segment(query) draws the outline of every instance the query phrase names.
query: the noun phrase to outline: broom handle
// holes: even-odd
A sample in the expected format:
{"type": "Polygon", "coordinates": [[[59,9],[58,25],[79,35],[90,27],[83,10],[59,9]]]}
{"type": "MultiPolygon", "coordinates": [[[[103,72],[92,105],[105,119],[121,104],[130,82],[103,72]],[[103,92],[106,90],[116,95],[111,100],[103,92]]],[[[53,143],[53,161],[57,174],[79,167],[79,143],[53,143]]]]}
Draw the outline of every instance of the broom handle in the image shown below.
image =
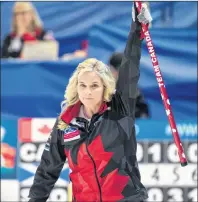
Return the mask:
{"type": "MultiPolygon", "coordinates": [[[[164,82],[160,69],[158,61],[154,48],[150,33],[148,30],[148,25],[146,25],[142,23],[142,30],[144,34],[146,43],[147,45],[148,51],[150,55],[154,70],[155,75],[158,83],[161,95],[166,112],[171,129],[175,144],[177,148],[181,166],[186,166],[187,164],[187,160],[185,156],[183,148],[178,132],[174,117],[171,107],[167,92],[165,86],[164,82]]],[[[143,4],[139,1],[135,1],[135,5],[138,11],[138,13],[140,13],[142,5],[143,4]]]]}

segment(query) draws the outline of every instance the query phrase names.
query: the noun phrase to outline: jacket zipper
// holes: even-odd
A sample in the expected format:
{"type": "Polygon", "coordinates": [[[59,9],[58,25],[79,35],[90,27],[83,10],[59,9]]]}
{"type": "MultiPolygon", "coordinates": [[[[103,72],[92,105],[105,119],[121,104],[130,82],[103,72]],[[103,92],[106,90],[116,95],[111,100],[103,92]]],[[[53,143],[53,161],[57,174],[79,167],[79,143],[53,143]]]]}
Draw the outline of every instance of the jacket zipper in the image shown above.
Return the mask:
{"type": "MultiPolygon", "coordinates": [[[[90,158],[94,166],[94,172],[95,176],[99,191],[100,197],[100,202],[102,202],[102,193],[101,188],[97,174],[96,169],[96,164],[93,158],[88,149],[88,140],[87,138],[86,145],[86,150],[88,154],[88,155],[90,158]]],[[[97,118],[95,116],[93,117],[92,118],[88,127],[88,124],[86,129],[88,134],[90,131],[90,129],[95,120],[93,119],[97,118]]]]}
{"type": "Polygon", "coordinates": [[[99,181],[96,170],[96,166],[95,162],[88,149],[87,142],[86,144],[86,150],[90,158],[91,159],[94,166],[94,172],[97,183],[99,190],[100,198],[100,202],[102,202],[102,193],[99,181]]]}
{"type": "MultiPolygon", "coordinates": [[[[100,202],[102,202],[102,193],[101,188],[97,174],[96,169],[96,165],[94,160],[88,149],[88,138],[86,142],[85,146],[86,144],[86,149],[87,153],[91,160],[93,164],[94,168],[94,172],[95,176],[99,191],[100,197],[100,202]]],[[[94,119],[96,118],[96,114],[90,121],[90,125],[89,123],[85,118],[81,118],[85,124],[85,130],[87,133],[87,135],[90,131],[90,129],[93,123],[94,123],[94,119]]]]}

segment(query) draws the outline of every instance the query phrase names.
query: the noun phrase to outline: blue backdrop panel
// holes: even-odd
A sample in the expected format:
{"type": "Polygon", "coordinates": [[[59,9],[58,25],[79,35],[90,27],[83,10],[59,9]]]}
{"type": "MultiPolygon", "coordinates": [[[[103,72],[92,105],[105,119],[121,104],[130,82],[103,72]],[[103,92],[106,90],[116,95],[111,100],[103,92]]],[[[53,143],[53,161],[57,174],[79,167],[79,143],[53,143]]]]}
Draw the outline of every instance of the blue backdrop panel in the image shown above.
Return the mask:
{"type": "MultiPolygon", "coordinates": [[[[178,118],[184,118],[187,116],[191,116],[196,117],[197,109],[197,47],[196,43],[197,39],[197,30],[191,29],[156,29],[151,29],[151,34],[162,73],[166,86],[174,111],[178,118]]],[[[90,44],[89,51],[89,57],[95,57],[107,63],[109,58],[113,51],[123,51],[125,46],[129,29],[129,26],[116,27],[113,25],[101,24],[93,27],[89,35],[90,44]]],[[[143,91],[146,99],[151,107],[151,111],[152,117],[158,118],[159,116],[165,118],[165,113],[156,79],[154,73],[151,61],[145,42],[143,42],[142,56],[140,64],[141,74],[139,84],[140,87],[143,91]]]]}
{"type": "Polygon", "coordinates": [[[38,116],[45,117],[53,117],[60,113],[60,103],[63,99],[65,88],[69,77],[79,62],[77,61],[72,63],[60,62],[22,62],[20,61],[16,62],[12,62],[2,61],[2,83],[1,87],[2,97],[2,113],[4,117],[34,117],[38,116]]]}
{"type": "MultiPolygon", "coordinates": [[[[56,39],[60,42],[60,55],[63,55],[64,53],[73,51],[80,48],[80,44],[82,40],[87,38],[88,33],[93,26],[100,23],[107,22],[110,24],[119,25],[129,25],[131,20],[131,2],[33,2],[39,13],[44,23],[44,27],[48,30],[52,30],[56,39]]],[[[153,20],[153,28],[159,27],[178,28],[197,28],[197,7],[196,2],[151,2],[151,8],[153,20]],[[188,15],[183,15],[185,13],[188,15]]],[[[10,32],[11,18],[12,7],[15,2],[1,2],[1,40],[10,32]]]]}
{"type": "MultiPolygon", "coordinates": [[[[63,99],[63,95],[65,90],[65,87],[68,82],[69,77],[79,62],[80,61],[74,61],[73,63],[59,62],[34,62],[30,63],[24,62],[6,62],[2,62],[2,83],[1,87],[2,97],[2,115],[6,117],[55,117],[60,111],[60,103],[63,99]]],[[[172,84],[172,80],[166,83],[166,85],[174,112],[177,119],[186,119],[196,117],[196,96],[195,92],[196,86],[196,82],[192,77],[192,82],[179,83],[172,84]]],[[[156,83],[148,87],[143,83],[141,87],[150,106],[152,118],[162,119],[166,118],[164,110],[158,88],[156,83]]],[[[142,67],[143,74],[148,74],[142,67]]],[[[149,78],[155,79],[154,75],[149,78]]],[[[149,77],[144,82],[148,82],[149,77]]],[[[166,78],[165,77],[166,82],[170,79],[166,78]]],[[[140,86],[144,80],[141,80],[140,86]]]]}
{"type": "MultiPolygon", "coordinates": [[[[182,119],[192,117],[196,117],[197,107],[197,96],[196,92],[197,86],[197,31],[196,27],[197,17],[196,2],[151,2],[151,8],[153,11],[153,26],[151,33],[163,76],[176,118],[182,119]],[[189,13],[184,16],[181,13],[189,13]],[[168,16],[172,16],[169,20],[168,16]],[[182,20],[179,18],[183,16],[182,20]]],[[[62,53],[71,51],[80,47],[80,42],[85,38],[89,39],[89,57],[95,57],[107,63],[112,51],[123,51],[126,41],[131,21],[131,2],[34,2],[42,18],[47,29],[52,29],[56,37],[61,43],[61,49],[62,53]]],[[[2,72],[1,84],[2,94],[2,114],[7,117],[34,116],[55,117],[60,111],[60,102],[62,101],[65,87],[68,82],[69,77],[80,61],[64,62],[27,62],[15,60],[11,61],[1,60],[2,72]]],[[[144,42],[143,46],[141,64],[141,75],[139,85],[148,101],[151,109],[152,118],[166,118],[163,106],[147,49],[144,42]]],[[[7,22],[10,17],[12,2],[1,2],[2,8],[2,37],[9,32],[10,24],[7,22]]]]}

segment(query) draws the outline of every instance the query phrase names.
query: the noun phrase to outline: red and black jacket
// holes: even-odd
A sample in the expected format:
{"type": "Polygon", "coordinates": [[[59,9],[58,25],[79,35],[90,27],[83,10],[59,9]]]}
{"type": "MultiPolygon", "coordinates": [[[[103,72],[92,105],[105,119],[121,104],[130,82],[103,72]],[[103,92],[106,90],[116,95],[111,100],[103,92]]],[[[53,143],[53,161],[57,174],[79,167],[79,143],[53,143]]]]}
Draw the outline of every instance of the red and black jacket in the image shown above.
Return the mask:
{"type": "Polygon", "coordinates": [[[103,104],[99,112],[92,117],[90,124],[86,119],[78,117],[81,103],[80,102],[69,108],[62,114],[61,119],[69,124],[69,128],[64,131],[57,129],[57,121],[54,127],[42,156],[41,162],[36,173],[33,185],[30,190],[30,202],[46,201],[55,183],[58,178],[67,157],[69,166],[71,170],[70,178],[72,182],[73,197],[73,201],[80,202],[106,202],[127,201],[140,202],[147,198],[146,188],[142,185],[136,157],[136,139],[134,123],[135,101],[137,94],[137,85],[139,77],[139,66],[141,54],[140,24],[133,22],[131,28],[128,38],[120,70],[116,91],[112,98],[111,102],[103,104]]]}

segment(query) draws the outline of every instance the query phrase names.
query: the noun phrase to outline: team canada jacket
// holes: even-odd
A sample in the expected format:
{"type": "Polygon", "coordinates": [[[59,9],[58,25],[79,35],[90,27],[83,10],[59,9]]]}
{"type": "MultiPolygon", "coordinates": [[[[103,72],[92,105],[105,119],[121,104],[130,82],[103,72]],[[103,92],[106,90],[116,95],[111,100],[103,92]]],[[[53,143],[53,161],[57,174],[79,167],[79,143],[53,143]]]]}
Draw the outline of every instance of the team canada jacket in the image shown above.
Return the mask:
{"type": "Polygon", "coordinates": [[[73,201],[78,202],[130,202],[140,202],[147,198],[147,193],[145,187],[141,184],[140,175],[136,158],[136,141],[134,123],[135,101],[136,96],[137,84],[139,77],[139,65],[141,53],[141,47],[140,32],[141,28],[139,22],[133,22],[131,28],[128,38],[120,71],[115,94],[113,96],[111,102],[102,104],[99,113],[94,115],[89,123],[86,119],[78,117],[81,103],[79,102],[62,113],[61,119],[66,122],[70,126],[64,131],[57,129],[57,122],[56,122],[50,137],[47,143],[41,159],[41,162],[36,172],[33,184],[30,190],[30,202],[40,202],[46,201],[53,187],[59,176],[67,157],[69,166],[71,170],[70,178],[72,182],[73,201]]]}

